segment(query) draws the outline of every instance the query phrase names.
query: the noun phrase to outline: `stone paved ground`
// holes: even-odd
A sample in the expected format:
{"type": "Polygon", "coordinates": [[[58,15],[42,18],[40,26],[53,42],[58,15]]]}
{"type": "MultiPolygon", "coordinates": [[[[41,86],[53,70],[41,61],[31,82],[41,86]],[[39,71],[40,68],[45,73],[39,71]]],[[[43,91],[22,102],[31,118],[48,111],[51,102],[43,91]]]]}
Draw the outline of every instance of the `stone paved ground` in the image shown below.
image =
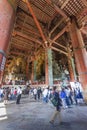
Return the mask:
{"type": "Polygon", "coordinates": [[[29,100],[29,98],[25,98],[21,100],[21,104],[20,105],[16,105],[15,102],[11,102],[6,105],[5,105],[2,103],[0,103],[0,130],[87,130],[87,106],[74,106],[71,108],[65,109],[67,110],[62,110],[62,119],[63,123],[62,125],[58,125],[58,119],[56,120],[54,125],[51,125],[49,122],[49,121],[54,110],[54,108],[50,103],[46,104],[40,101],[39,103],[38,101],[36,102],[33,100],[29,100]]]}

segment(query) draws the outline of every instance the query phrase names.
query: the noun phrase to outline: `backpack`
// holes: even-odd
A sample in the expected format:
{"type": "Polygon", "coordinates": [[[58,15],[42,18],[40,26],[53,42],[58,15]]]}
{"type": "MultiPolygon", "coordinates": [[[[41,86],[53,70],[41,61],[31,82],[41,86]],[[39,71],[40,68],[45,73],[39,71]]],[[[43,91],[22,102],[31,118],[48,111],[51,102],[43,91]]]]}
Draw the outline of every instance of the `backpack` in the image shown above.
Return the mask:
{"type": "Polygon", "coordinates": [[[58,100],[55,100],[57,99],[53,96],[51,99],[51,103],[54,104],[52,105],[56,107],[58,104],[58,100]]]}
{"type": "Polygon", "coordinates": [[[51,102],[53,105],[54,106],[56,107],[58,104],[58,99],[56,95],[56,93],[54,93],[53,95],[52,93],[51,102]]]}
{"type": "Polygon", "coordinates": [[[56,93],[52,95],[51,102],[53,105],[53,106],[57,107],[58,106],[62,106],[62,102],[61,98],[60,98],[58,93],[56,93]]]}

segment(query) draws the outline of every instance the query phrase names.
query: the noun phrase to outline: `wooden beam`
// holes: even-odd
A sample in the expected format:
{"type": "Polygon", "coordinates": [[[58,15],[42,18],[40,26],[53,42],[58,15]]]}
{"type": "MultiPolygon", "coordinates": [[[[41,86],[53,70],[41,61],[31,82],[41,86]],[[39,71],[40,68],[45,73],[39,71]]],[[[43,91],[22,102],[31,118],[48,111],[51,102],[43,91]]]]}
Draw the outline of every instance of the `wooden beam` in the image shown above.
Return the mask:
{"type": "Polygon", "coordinates": [[[64,55],[68,56],[68,53],[64,51],[63,51],[60,49],[56,48],[52,46],[51,49],[52,49],[61,53],[66,54],[64,55]]]}
{"type": "Polygon", "coordinates": [[[63,9],[67,4],[70,0],[64,0],[66,1],[62,4],[61,9],[63,9]]]}
{"type": "Polygon", "coordinates": [[[16,44],[20,44],[24,47],[25,46],[26,47],[27,45],[27,48],[32,46],[37,43],[34,43],[36,42],[31,41],[28,39],[26,39],[22,37],[18,36],[19,37],[12,37],[11,42],[12,43],[16,42],[16,44]]]}
{"type": "Polygon", "coordinates": [[[82,2],[87,8],[87,0],[82,0],[82,2]]]}
{"type": "MultiPolygon", "coordinates": [[[[54,41],[53,43],[61,47],[66,50],[67,50],[67,47],[64,46],[59,43],[54,41]]],[[[49,39],[50,42],[53,42],[51,41],[53,40],[49,39]]]]}
{"type": "Polygon", "coordinates": [[[69,17],[56,5],[54,3],[52,0],[46,0],[46,1],[49,5],[53,5],[53,6],[57,12],[61,15],[66,19],[69,17]]]}
{"type": "Polygon", "coordinates": [[[24,53],[14,51],[10,51],[9,53],[10,55],[13,54],[14,56],[14,54],[22,56],[28,56],[28,54],[24,54],[24,53]]]}
{"type": "Polygon", "coordinates": [[[29,50],[34,46],[25,45],[25,43],[16,42],[15,39],[11,44],[11,45],[18,46],[21,48],[27,49],[29,50]]]}
{"type": "Polygon", "coordinates": [[[83,15],[85,15],[83,14],[87,12],[87,7],[86,7],[84,8],[80,11],[81,12],[77,14],[77,17],[81,17],[83,15]]]}
{"type": "Polygon", "coordinates": [[[39,44],[43,44],[38,40],[36,39],[26,35],[20,32],[16,31],[12,32],[16,34],[14,35],[19,35],[19,36],[24,38],[30,40],[39,44]]]}
{"type": "Polygon", "coordinates": [[[20,50],[28,52],[30,50],[27,48],[22,47],[24,46],[20,46],[17,44],[18,45],[13,44],[12,43],[11,48],[16,48],[20,50]]]}
{"type": "Polygon", "coordinates": [[[61,32],[56,35],[53,39],[52,42],[56,41],[62,34],[64,34],[65,31],[67,31],[67,26],[64,27],[66,28],[63,28],[61,32]]]}
{"type": "Polygon", "coordinates": [[[50,0],[45,0],[48,4],[52,4],[52,1],[50,0]]]}
{"type": "Polygon", "coordinates": [[[55,10],[60,14],[66,19],[68,18],[66,14],[57,6],[54,4],[55,10]]]}
{"type": "Polygon", "coordinates": [[[11,45],[19,46],[20,47],[26,49],[28,49],[32,47],[31,45],[23,43],[18,40],[18,41],[14,39],[11,43],[11,45]]]}
{"type": "MultiPolygon", "coordinates": [[[[24,19],[25,19],[23,15],[19,14],[17,17],[17,20],[19,24],[21,21],[22,26],[21,26],[22,28],[23,24],[29,26],[33,27],[32,28],[32,29],[36,30],[37,33],[37,27],[35,23],[34,22],[33,17],[31,22],[31,19],[28,19],[24,24],[24,19]],[[28,22],[29,20],[30,22],[31,23],[28,22]]],[[[28,17],[27,14],[26,16],[28,17]]],[[[25,14],[24,13],[24,15],[25,15],[25,14]]],[[[39,31],[38,30],[38,32],[39,32],[39,31]]]]}
{"type": "Polygon", "coordinates": [[[64,18],[62,18],[55,26],[50,32],[49,35],[50,37],[51,35],[62,22],[63,22],[64,18]]]}
{"type": "Polygon", "coordinates": [[[25,0],[26,4],[27,4],[28,8],[29,9],[34,20],[40,33],[45,45],[46,47],[47,45],[47,40],[42,30],[38,20],[37,19],[31,6],[30,2],[27,0],[25,0]]]}
{"type": "Polygon", "coordinates": [[[23,50],[30,51],[32,47],[27,46],[23,46],[23,44],[19,44],[14,41],[15,42],[11,43],[11,47],[13,47],[23,50]]]}
{"type": "Polygon", "coordinates": [[[85,16],[81,19],[81,22],[87,22],[87,15],[85,16]]]}
{"type": "MultiPolygon", "coordinates": [[[[40,37],[41,35],[38,33],[37,33],[34,31],[30,29],[25,26],[22,26],[24,31],[25,28],[26,31],[35,35],[36,36],[40,37]]],[[[21,25],[16,25],[15,29],[16,28],[19,28],[17,27],[21,28],[21,25]]]]}
{"type": "Polygon", "coordinates": [[[79,30],[84,34],[87,35],[87,27],[83,27],[79,30]]]}
{"type": "Polygon", "coordinates": [[[48,30],[50,28],[52,20],[57,16],[57,12],[55,12],[53,16],[51,18],[48,24],[48,30]]]}

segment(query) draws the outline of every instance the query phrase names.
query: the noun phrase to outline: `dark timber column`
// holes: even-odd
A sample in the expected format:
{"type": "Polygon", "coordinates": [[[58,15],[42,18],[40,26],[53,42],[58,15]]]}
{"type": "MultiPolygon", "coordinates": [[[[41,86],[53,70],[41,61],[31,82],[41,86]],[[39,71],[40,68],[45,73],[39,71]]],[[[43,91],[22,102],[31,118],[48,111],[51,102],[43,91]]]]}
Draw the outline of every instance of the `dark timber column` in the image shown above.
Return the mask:
{"type": "Polygon", "coordinates": [[[35,59],[34,64],[34,82],[36,79],[36,71],[37,61],[35,59]]]}
{"type": "Polygon", "coordinates": [[[74,79],[77,80],[76,68],[73,56],[71,59],[73,71],[74,75],[74,79]]]}
{"type": "Polygon", "coordinates": [[[6,58],[6,54],[8,47],[10,38],[13,25],[14,21],[14,18],[15,14],[11,4],[7,1],[9,0],[0,0],[0,83],[2,83],[2,78],[5,64],[6,58]]]}
{"type": "Polygon", "coordinates": [[[74,81],[74,75],[72,65],[71,58],[69,56],[68,61],[68,63],[70,75],[70,81],[74,81]]]}
{"type": "Polygon", "coordinates": [[[84,44],[81,33],[77,27],[74,19],[73,19],[71,24],[70,27],[70,32],[72,43],[73,48],[75,57],[76,64],[79,77],[79,79],[82,84],[84,89],[86,89],[87,87],[87,53],[85,47],[84,49],[84,44]]]}
{"type": "Polygon", "coordinates": [[[75,80],[74,69],[73,71],[72,59],[72,55],[71,51],[69,47],[67,47],[68,53],[68,63],[70,75],[70,80],[73,81],[75,80]]]}
{"type": "Polygon", "coordinates": [[[52,50],[49,48],[48,47],[45,51],[45,84],[51,86],[53,86],[53,76],[52,63],[52,50]]]}
{"type": "Polygon", "coordinates": [[[32,67],[31,78],[31,83],[33,83],[34,79],[34,61],[32,61],[32,67]]]}
{"type": "Polygon", "coordinates": [[[28,81],[29,79],[29,57],[27,58],[26,67],[26,77],[28,81]]]}

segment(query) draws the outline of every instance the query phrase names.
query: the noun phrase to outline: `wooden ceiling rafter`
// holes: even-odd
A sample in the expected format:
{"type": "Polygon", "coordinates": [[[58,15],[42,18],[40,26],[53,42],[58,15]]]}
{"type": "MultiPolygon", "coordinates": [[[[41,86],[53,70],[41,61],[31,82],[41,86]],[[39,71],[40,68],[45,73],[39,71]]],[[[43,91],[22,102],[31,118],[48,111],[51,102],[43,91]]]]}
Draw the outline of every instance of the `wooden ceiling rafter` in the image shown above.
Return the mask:
{"type": "Polygon", "coordinates": [[[26,3],[28,7],[28,9],[29,9],[34,20],[39,31],[44,42],[45,46],[47,46],[47,40],[43,32],[39,22],[36,17],[30,3],[28,0],[24,0],[26,3]]]}
{"type": "MultiPolygon", "coordinates": [[[[20,48],[21,48],[21,52],[25,51],[25,49],[28,54],[30,54],[30,52],[32,51],[32,47],[27,47],[28,50],[26,50],[25,46],[24,47],[19,45],[20,48]],[[24,50],[22,48],[24,48],[24,50]]],[[[18,46],[17,45],[15,45],[15,43],[14,43],[14,47],[18,49],[18,46]],[[15,46],[16,46],[16,47],[15,46]]],[[[17,50],[14,50],[16,52],[17,50]]],[[[11,47],[12,48],[12,47],[11,47]]]]}
{"type": "Polygon", "coordinates": [[[31,46],[32,45],[26,42],[22,41],[23,40],[19,38],[16,38],[12,39],[11,43],[12,45],[15,41],[16,45],[18,44],[24,46],[22,47],[26,46],[29,47],[27,46],[31,46]]]}
{"type": "Polygon", "coordinates": [[[23,27],[25,24],[28,16],[25,15],[24,21],[20,31],[23,32],[23,27]]]}
{"type": "MultiPolygon", "coordinates": [[[[33,46],[27,46],[27,48],[28,50],[27,52],[26,48],[25,48],[26,46],[21,45],[20,43],[19,46],[23,52],[23,50],[26,50],[27,53],[28,52],[33,51],[32,50],[33,46]],[[24,49],[22,49],[23,47],[24,49]]],[[[14,48],[18,48],[17,44],[17,42],[15,42],[11,45],[17,46],[17,47],[14,48]]],[[[12,49],[12,46],[11,47],[12,49]]]]}
{"type": "Polygon", "coordinates": [[[66,1],[62,4],[61,9],[62,9],[67,5],[70,0],[64,0],[66,1]]]}
{"type": "MultiPolygon", "coordinates": [[[[55,44],[64,49],[67,50],[67,47],[64,46],[60,43],[54,41],[54,43],[50,38],[49,40],[51,43],[52,41],[54,45],[55,44]]],[[[52,44],[52,46],[53,46],[53,45],[52,44]]]]}
{"type": "Polygon", "coordinates": [[[62,15],[65,19],[69,19],[68,16],[63,12],[65,11],[62,11],[59,7],[54,4],[55,10],[62,15]]]}
{"type": "Polygon", "coordinates": [[[22,46],[22,47],[26,47],[27,45],[27,49],[29,46],[29,48],[33,46],[33,43],[32,45],[33,41],[31,44],[31,42],[27,43],[28,42],[23,42],[22,39],[17,39],[19,38],[15,39],[17,38],[13,39],[12,40],[11,44],[15,44],[14,43],[17,45],[18,44],[22,46]]]}
{"type": "Polygon", "coordinates": [[[67,57],[68,55],[68,53],[58,48],[51,46],[51,50],[52,49],[61,53],[66,55],[67,57]]]}
{"type": "Polygon", "coordinates": [[[28,52],[32,49],[31,48],[25,47],[21,46],[23,45],[15,44],[15,41],[12,45],[11,43],[11,47],[13,47],[17,48],[21,50],[23,50],[27,52],[28,52]]]}
{"type": "MultiPolygon", "coordinates": [[[[34,30],[38,30],[36,29],[38,28],[30,23],[26,22],[25,25],[26,26],[27,26],[34,30]]],[[[19,21],[19,19],[17,20],[17,24],[20,23],[21,27],[23,25],[24,21],[21,17],[19,21]]]]}
{"type": "Polygon", "coordinates": [[[19,56],[27,56],[29,54],[19,53],[21,52],[10,51],[9,55],[15,54],[19,56]]]}
{"type": "MultiPolygon", "coordinates": [[[[22,15],[20,15],[22,16],[18,15],[17,20],[17,22],[21,20],[21,23],[24,24],[24,21],[25,21],[25,24],[31,26],[32,26],[33,29],[37,30],[37,28],[34,22],[33,23],[33,18],[31,22],[31,19],[29,19],[30,21],[29,23],[28,20],[26,22],[25,19],[22,15]]],[[[27,18],[28,19],[28,17],[29,16],[25,15],[27,18]]],[[[22,25],[22,26],[23,26],[24,25],[22,25]]]]}
{"type": "MultiPolygon", "coordinates": [[[[25,22],[24,29],[24,30],[31,34],[33,33],[34,34],[39,37],[41,37],[41,35],[34,29],[36,28],[31,28],[29,24],[28,26],[25,22]],[[29,29],[29,27],[30,27],[30,28],[29,29]],[[31,33],[31,31],[32,31],[32,32],[31,33]]],[[[17,24],[18,26],[15,27],[15,30],[20,30],[21,25],[22,26],[21,22],[20,25],[19,23],[17,24]],[[17,27],[17,28],[16,29],[16,27],[17,27]]]]}
{"type": "MultiPolygon", "coordinates": [[[[20,38],[19,40],[17,39],[18,40],[14,42],[17,44],[15,44],[15,48],[20,48],[22,50],[27,50],[25,51],[29,52],[32,51],[33,47],[33,44],[31,47],[30,44],[29,45],[28,43],[25,47],[26,42],[25,42],[23,47],[23,43],[22,46],[21,46],[18,47],[19,42],[20,44],[21,45],[22,41],[20,43],[20,38]],[[26,46],[27,46],[27,48],[25,49],[26,46]],[[28,45],[29,47],[28,49],[28,45]],[[18,44],[17,42],[18,41],[18,44]],[[24,49],[22,49],[22,48],[23,48],[24,49]]],[[[34,46],[34,50],[35,50],[42,45],[36,44],[34,46]]],[[[14,43],[12,44],[14,47],[14,43]]],[[[15,41],[13,41],[11,41],[13,42],[15,41]]]]}
{"type": "Polygon", "coordinates": [[[87,23],[87,15],[86,15],[80,20],[81,24],[81,28],[83,23],[87,23]]]}
{"type": "Polygon", "coordinates": [[[32,2],[31,0],[31,5],[32,3],[34,10],[36,8],[40,10],[41,11],[43,15],[42,14],[42,18],[44,14],[48,19],[48,17],[51,18],[51,13],[46,10],[47,6],[45,5],[47,4],[41,5],[40,1],[42,0],[39,1],[39,5],[38,7],[38,2],[32,2]]]}
{"type": "Polygon", "coordinates": [[[64,20],[64,18],[62,18],[54,27],[49,33],[50,38],[51,36],[51,35],[56,29],[64,20]]]}
{"type": "Polygon", "coordinates": [[[61,15],[66,19],[68,18],[68,17],[62,9],[61,11],[61,7],[60,9],[52,0],[46,0],[46,1],[49,5],[53,5],[54,9],[61,15]]]}
{"type": "Polygon", "coordinates": [[[29,52],[29,49],[28,48],[24,48],[14,44],[10,47],[13,48],[15,48],[21,50],[22,51],[29,52]]]}
{"type": "Polygon", "coordinates": [[[19,35],[19,36],[32,41],[37,43],[41,45],[42,43],[38,40],[26,35],[20,32],[16,31],[13,32],[17,35],[19,35]]]}
{"type": "Polygon", "coordinates": [[[65,33],[65,30],[66,32],[68,28],[67,25],[55,36],[52,40],[52,43],[58,39],[59,37],[65,33]]]}
{"type": "Polygon", "coordinates": [[[57,16],[57,12],[55,12],[55,13],[51,18],[48,24],[48,31],[51,25],[52,20],[57,16]]]}
{"type": "MultiPolygon", "coordinates": [[[[26,28],[28,27],[22,26],[24,31],[25,28],[25,31],[29,31],[28,32],[37,36],[40,37],[41,35],[33,30],[26,28]]],[[[15,28],[19,27],[20,29],[21,27],[21,25],[17,25],[15,28]]]]}
{"type": "Polygon", "coordinates": [[[87,0],[82,0],[82,2],[87,8],[87,0]]]}
{"type": "Polygon", "coordinates": [[[15,51],[10,51],[9,55],[10,55],[14,56],[15,59],[15,54],[17,56],[26,56],[26,54],[24,53],[19,52],[15,51]]]}
{"type": "Polygon", "coordinates": [[[81,17],[85,15],[87,11],[87,7],[83,8],[76,16],[80,21],[80,18],[83,18],[81,17]]]}
{"type": "MultiPolygon", "coordinates": [[[[34,38],[35,39],[41,39],[43,38],[39,37],[36,35],[32,33],[28,32],[27,31],[23,29],[22,33],[29,36],[34,38]]],[[[19,31],[21,30],[16,30],[19,31]]]]}
{"type": "MultiPolygon", "coordinates": [[[[28,11],[24,11],[24,9],[23,9],[18,6],[18,8],[20,8],[24,14],[33,19],[32,15],[30,14],[28,10],[30,9],[26,10],[28,11]]],[[[39,23],[43,26],[44,24],[44,22],[39,19],[38,18],[39,23]]],[[[23,1],[24,0],[22,0],[22,1],[23,1]]],[[[24,3],[25,3],[25,2],[24,1],[24,3]]],[[[37,29],[37,31],[38,31],[38,30],[37,29]]]]}

